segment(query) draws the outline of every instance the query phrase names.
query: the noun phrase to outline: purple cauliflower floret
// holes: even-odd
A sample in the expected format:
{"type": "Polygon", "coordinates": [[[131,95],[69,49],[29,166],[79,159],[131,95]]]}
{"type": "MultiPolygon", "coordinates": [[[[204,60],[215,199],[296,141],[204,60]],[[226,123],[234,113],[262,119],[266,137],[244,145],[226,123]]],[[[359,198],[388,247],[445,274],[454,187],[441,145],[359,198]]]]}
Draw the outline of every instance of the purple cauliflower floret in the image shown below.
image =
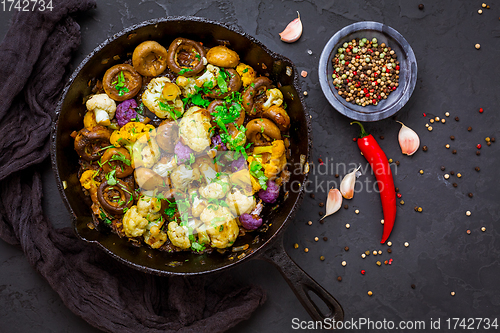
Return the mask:
{"type": "Polygon", "coordinates": [[[213,147],[217,149],[221,148],[223,151],[227,151],[227,148],[225,144],[223,143],[221,138],[219,134],[216,135],[211,138],[211,139],[213,147]]]}
{"type": "Polygon", "coordinates": [[[270,180],[268,180],[267,185],[267,189],[265,190],[261,189],[258,193],[259,198],[263,200],[263,202],[268,203],[275,203],[279,195],[279,190],[280,192],[279,186],[274,182],[270,180]]]}
{"type": "Polygon", "coordinates": [[[190,159],[190,154],[194,152],[189,148],[190,147],[183,145],[180,141],[175,145],[174,152],[177,156],[177,158],[178,164],[185,163],[189,161],[190,159]]]}
{"type": "Polygon", "coordinates": [[[133,99],[129,99],[131,100],[126,100],[121,103],[117,106],[115,116],[120,127],[123,126],[129,122],[133,119],[137,117],[137,113],[135,110],[138,106],[135,100],[133,99]]]}
{"type": "Polygon", "coordinates": [[[241,154],[240,157],[236,160],[231,163],[231,168],[232,172],[235,172],[244,169],[246,166],[246,161],[245,159],[241,154]]]}
{"type": "Polygon", "coordinates": [[[263,224],[263,220],[258,215],[242,214],[239,218],[241,224],[245,229],[250,230],[254,230],[258,228],[263,224]]]}

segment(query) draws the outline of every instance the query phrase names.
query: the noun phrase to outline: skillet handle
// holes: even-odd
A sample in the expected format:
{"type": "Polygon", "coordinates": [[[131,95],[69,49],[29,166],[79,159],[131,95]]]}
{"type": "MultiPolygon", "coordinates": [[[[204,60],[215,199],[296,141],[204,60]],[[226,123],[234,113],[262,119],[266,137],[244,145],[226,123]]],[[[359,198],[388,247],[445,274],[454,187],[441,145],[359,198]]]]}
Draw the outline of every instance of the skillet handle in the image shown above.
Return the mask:
{"type": "Polygon", "coordinates": [[[311,317],[314,321],[323,321],[328,318],[336,322],[344,320],[344,312],[342,307],[338,301],[304,271],[289,257],[284,248],[283,243],[283,232],[276,240],[259,258],[265,260],[274,264],[311,317]],[[329,312],[324,315],[319,308],[314,302],[309,295],[310,291],[315,294],[327,305],[329,312]]]}

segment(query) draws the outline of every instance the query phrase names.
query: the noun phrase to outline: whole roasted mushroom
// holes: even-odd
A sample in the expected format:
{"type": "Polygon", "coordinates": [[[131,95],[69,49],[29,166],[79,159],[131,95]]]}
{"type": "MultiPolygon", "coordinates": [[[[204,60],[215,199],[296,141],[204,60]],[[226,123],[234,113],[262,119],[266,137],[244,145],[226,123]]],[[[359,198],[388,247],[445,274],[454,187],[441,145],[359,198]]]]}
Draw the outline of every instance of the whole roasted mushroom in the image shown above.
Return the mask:
{"type": "Polygon", "coordinates": [[[264,76],[260,76],[254,80],[253,84],[249,85],[242,96],[243,100],[243,105],[247,113],[251,115],[256,115],[258,111],[256,107],[254,106],[256,97],[258,97],[261,92],[265,92],[266,90],[271,88],[272,82],[270,79],[264,76]]]}
{"type": "Polygon", "coordinates": [[[117,216],[124,214],[124,209],[132,206],[134,201],[132,196],[133,190],[127,183],[121,180],[117,180],[112,186],[106,181],[102,182],[97,191],[97,197],[99,202],[104,210],[110,214],[117,216]]]}
{"type": "Polygon", "coordinates": [[[123,148],[117,148],[113,147],[107,149],[104,153],[101,158],[101,164],[104,172],[109,173],[114,170],[117,178],[123,178],[129,176],[133,171],[132,163],[130,155],[127,149],[123,148]]]}
{"type": "Polygon", "coordinates": [[[174,151],[175,145],[178,139],[178,126],[176,122],[172,120],[163,120],[157,129],[157,133],[156,138],[157,143],[161,149],[168,153],[173,153],[174,151]]]}
{"type": "Polygon", "coordinates": [[[112,67],[107,70],[104,75],[102,84],[107,95],[115,101],[123,101],[135,97],[142,87],[142,77],[130,64],[120,64],[112,67]]]}
{"type": "MultiPolygon", "coordinates": [[[[213,98],[221,99],[226,97],[233,92],[238,92],[241,87],[242,83],[240,75],[238,74],[236,70],[231,68],[221,69],[221,71],[225,72],[230,81],[226,82],[227,86],[224,93],[220,86],[212,90],[207,95],[208,97],[213,98]]],[[[228,79],[226,78],[225,82],[228,79]]],[[[221,75],[221,73],[218,74],[221,75]]]]}
{"type": "Polygon", "coordinates": [[[100,158],[104,152],[103,148],[110,145],[110,134],[109,130],[105,127],[101,126],[96,126],[89,130],[90,129],[85,128],[78,132],[74,142],[74,146],[75,150],[81,158],[87,161],[92,161],[96,160],[100,158]]]}
{"type": "Polygon", "coordinates": [[[274,105],[269,108],[261,113],[261,116],[269,119],[273,121],[279,128],[282,132],[286,132],[290,127],[290,119],[286,111],[286,110],[279,106],[274,105]]]}
{"type": "Polygon", "coordinates": [[[153,190],[165,186],[165,183],[162,177],[152,170],[144,167],[139,168],[135,169],[134,176],[137,184],[141,189],[148,190],[153,190]]]}
{"type": "Polygon", "coordinates": [[[269,145],[269,141],[281,139],[281,134],[280,130],[276,124],[270,120],[265,118],[258,118],[250,121],[246,126],[246,134],[248,141],[253,142],[255,146],[265,145],[269,145]]]}
{"type": "Polygon", "coordinates": [[[195,41],[188,39],[178,37],[170,45],[167,54],[167,67],[175,73],[188,77],[193,76],[199,73],[205,68],[206,62],[206,54],[202,45],[195,41]]]}
{"type": "Polygon", "coordinates": [[[206,56],[208,63],[212,64],[219,67],[224,67],[228,68],[231,67],[233,68],[237,66],[239,62],[239,55],[234,51],[222,45],[220,45],[212,48],[207,52],[206,56]]]}
{"type": "Polygon", "coordinates": [[[132,57],[132,61],[133,65],[137,72],[144,76],[157,76],[164,72],[167,66],[167,50],[161,45],[155,41],[145,41],[137,46],[134,50],[132,57]]]}
{"type": "Polygon", "coordinates": [[[217,125],[216,119],[220,109],[218,108],[222,108],[226,113],[230,113],[228,109],[231,109],[235,111],[240,110],[239,115],[234,122],[239,126],[243,125],[245,117],[245,113],[243,107],[238,102],[234,101],[229,104],[223,100],[218,100],[214,100],[208,105],[207,110],[210,113],[212,121],[211,122],[213,126],[217,125]]]}

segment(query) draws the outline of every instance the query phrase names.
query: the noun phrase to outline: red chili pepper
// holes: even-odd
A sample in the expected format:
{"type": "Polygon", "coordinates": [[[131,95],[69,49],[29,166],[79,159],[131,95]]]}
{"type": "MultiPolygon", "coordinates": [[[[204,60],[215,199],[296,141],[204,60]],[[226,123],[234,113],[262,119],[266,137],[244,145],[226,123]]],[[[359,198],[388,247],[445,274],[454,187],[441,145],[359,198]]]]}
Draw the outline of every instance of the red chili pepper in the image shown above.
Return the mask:
{"type": "Polygon", "coordinates": [[[365,158],[366,158],[375,174],[380,194],[384,217],[384,229],[381,243],[385,243],[389,237],[393,228],[396,216],[396,195],[394,181],[388,160],[385,154],[373,136],[365,132],[363,125],[359,122],[355,121],[350,124],[357,123],[361,128],[359,139],[357,140],[358,146],[365,158]]]}

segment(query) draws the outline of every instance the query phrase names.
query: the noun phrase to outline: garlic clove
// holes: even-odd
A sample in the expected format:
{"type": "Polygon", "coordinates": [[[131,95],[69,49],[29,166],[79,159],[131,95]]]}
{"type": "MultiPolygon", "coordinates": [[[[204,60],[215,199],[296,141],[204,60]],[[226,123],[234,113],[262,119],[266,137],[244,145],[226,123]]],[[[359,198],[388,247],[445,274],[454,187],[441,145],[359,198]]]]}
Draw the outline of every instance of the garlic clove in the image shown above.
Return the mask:
{"type": "Polygon", "coordinates": [[[302,23],[300,19],[300,15],[298,11],[297,10],[298,17],[289,23],[285,29],[280,33],[279,33],[281,40],[285,42],[290,43],[297,41],[301,36],[303,28],[302,23]]]}
{"type": "Polygon", "coordinates": [[[339,210],[342,204],[342,196],[339,190],[337,189],[330,189],[328,195],[326,205],[326,213],[321,220],[328,216],[333,214],[339,210]]]}
{"type": "Polygon", "coordinates": [[[398,139],[401,149],[402,153],[410,156],[414,154],[418,149],[420,144],[420,140],[418,135],[415,131],[410,128],[406,126],[401,122],[396,121],[402,125],[402,126],[399,132],[398,139]]]}
{"type": "Polygon", "coordinates": [[[360,175],[358,175],[361,164],[359,167],[351,172],[344,176],[340,185],[340,191],[342,195],[345,199],[352,199],[354,194],[354,190],[356,178],[360,175]]]}

